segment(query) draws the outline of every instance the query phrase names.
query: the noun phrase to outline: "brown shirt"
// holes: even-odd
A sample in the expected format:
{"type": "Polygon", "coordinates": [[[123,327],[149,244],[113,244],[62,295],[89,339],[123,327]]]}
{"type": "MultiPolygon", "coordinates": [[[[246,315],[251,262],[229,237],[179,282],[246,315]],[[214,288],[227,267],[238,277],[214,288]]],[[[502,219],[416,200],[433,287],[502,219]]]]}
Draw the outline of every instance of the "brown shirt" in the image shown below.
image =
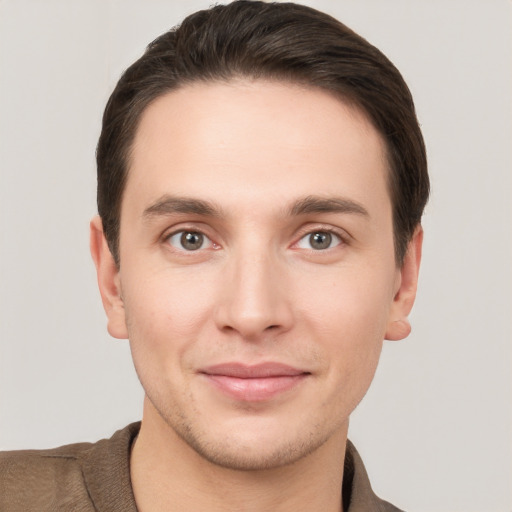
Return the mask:
{"type": "MultiPolygon", "coordinates": [[[[134,423],[117,432],[109,439],[104,439],[96,443],[79,443],[48,450],[25,450],[0,453],[0,511],[5,512],[137,512],[130,480],[129,461],[131,446],[140,428],[140,423],[134,423]]],[[[372,491],[368,477],[360,457],[352,444],[348,441],[345,462],[342,496],[345,512],[401,512],[397,508],[377,497],[372,491]]]]}

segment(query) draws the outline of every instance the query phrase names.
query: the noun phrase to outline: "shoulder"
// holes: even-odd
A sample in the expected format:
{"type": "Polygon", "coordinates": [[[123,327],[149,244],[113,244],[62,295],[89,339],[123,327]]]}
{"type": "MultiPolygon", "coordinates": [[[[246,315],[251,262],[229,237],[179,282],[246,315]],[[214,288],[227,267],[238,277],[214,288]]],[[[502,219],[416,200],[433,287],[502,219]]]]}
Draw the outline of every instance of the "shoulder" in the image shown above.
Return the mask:
{"type": "Polygon", "coordinates": [[[94,510],[92,506],[84,506],[84,498],[87,498],[87,491],[83,479],[80,461],[93,446],[89,443],[80,443],[49,450],[29,450],[13,451],[0,453],[0,510],[12,511],[33,510],[52,510],[61,504],[71,510],[83,511],[94,510]]]}
{"type": "Polygon", "coordinates": [[[99,510],[121,510],[129,512],[136,511],[131,486],[129,472],[129,455],[132,443],[141,424],[135,423],[115,433],[110,439],[104,439],[94,443],[78,443],[47,450],[27,450],[0,452],[0,512],[25,512],[35,510],[39,512],[93,512],[99,510]]]}

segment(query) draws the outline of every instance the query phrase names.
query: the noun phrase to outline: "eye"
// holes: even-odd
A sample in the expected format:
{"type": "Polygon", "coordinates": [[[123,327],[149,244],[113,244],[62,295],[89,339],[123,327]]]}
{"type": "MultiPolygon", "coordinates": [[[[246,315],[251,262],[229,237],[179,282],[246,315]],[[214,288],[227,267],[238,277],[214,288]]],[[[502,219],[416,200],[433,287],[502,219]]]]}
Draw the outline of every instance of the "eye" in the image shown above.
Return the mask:
{"type": "Polygon", "coordinates": [[[331,232],[327,231],[320,231],[320,230],[308,234],[300,239],[297,245],[299,248],[303,249],[324,250],[329,249],[338,245],[342,242],[341,238],[337,235],[331,232]]]}
{"type": "Polygon", "coordinates": [[[195,251],[209,247],[213,247],[212,241],[202,233],[194,231],[180,231],[169,236],[168,241],[169,244],[178,249],[188,251],[195,251]]]}

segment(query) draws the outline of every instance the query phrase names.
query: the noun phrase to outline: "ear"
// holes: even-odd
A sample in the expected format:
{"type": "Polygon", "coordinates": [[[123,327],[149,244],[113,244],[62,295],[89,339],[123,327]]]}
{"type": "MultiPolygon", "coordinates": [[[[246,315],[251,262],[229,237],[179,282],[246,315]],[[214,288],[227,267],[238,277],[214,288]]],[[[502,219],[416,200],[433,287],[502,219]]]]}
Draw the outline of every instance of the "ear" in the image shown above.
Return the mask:
{"type": "Polygon", "coordinates": [[[412,309],[416,295],[423,240],[423,232],[422,227],[418,225],[408,245],[407,251],[400,272],[396,292],[390,312],[389,320],[385,336],[385,339],[395,341],[406,338],[411,333],[411,326],[409,322],[408,317],[412,309]]]}
{"type": "Polygon", "coordinates": [[[103,230],[101,218],[96,216],[90,221],[90,248],[92,257],[96,268],[98,284],[104,308],[107,316],[108,322],[107,328],[110,335],[115,338],[124,339],[128,338],[124,305],[121,292],[119,271],[107,243],[103,230]]]}

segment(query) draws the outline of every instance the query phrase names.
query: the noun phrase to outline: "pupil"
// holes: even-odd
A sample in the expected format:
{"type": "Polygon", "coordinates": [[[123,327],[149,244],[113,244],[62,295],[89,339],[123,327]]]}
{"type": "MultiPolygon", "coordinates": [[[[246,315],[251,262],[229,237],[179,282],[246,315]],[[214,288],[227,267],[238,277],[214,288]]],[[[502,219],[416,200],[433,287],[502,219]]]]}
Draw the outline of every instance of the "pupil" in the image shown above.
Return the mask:
{"type": "Polygon", "coordinates": [[[332,239],[331,233],[315,233],[310,236],[310,243],[313,249],[317,250],[324,249],[328,248],[330,246],[332,239]]]}
{"type": "Polygon", "coordinates": [[[181,237],[181,243],[184,248],[188,250],[197,250],[202,246],[203,242],[203,235],[199,233],[193,232],[184,232],[181,237]]]}

